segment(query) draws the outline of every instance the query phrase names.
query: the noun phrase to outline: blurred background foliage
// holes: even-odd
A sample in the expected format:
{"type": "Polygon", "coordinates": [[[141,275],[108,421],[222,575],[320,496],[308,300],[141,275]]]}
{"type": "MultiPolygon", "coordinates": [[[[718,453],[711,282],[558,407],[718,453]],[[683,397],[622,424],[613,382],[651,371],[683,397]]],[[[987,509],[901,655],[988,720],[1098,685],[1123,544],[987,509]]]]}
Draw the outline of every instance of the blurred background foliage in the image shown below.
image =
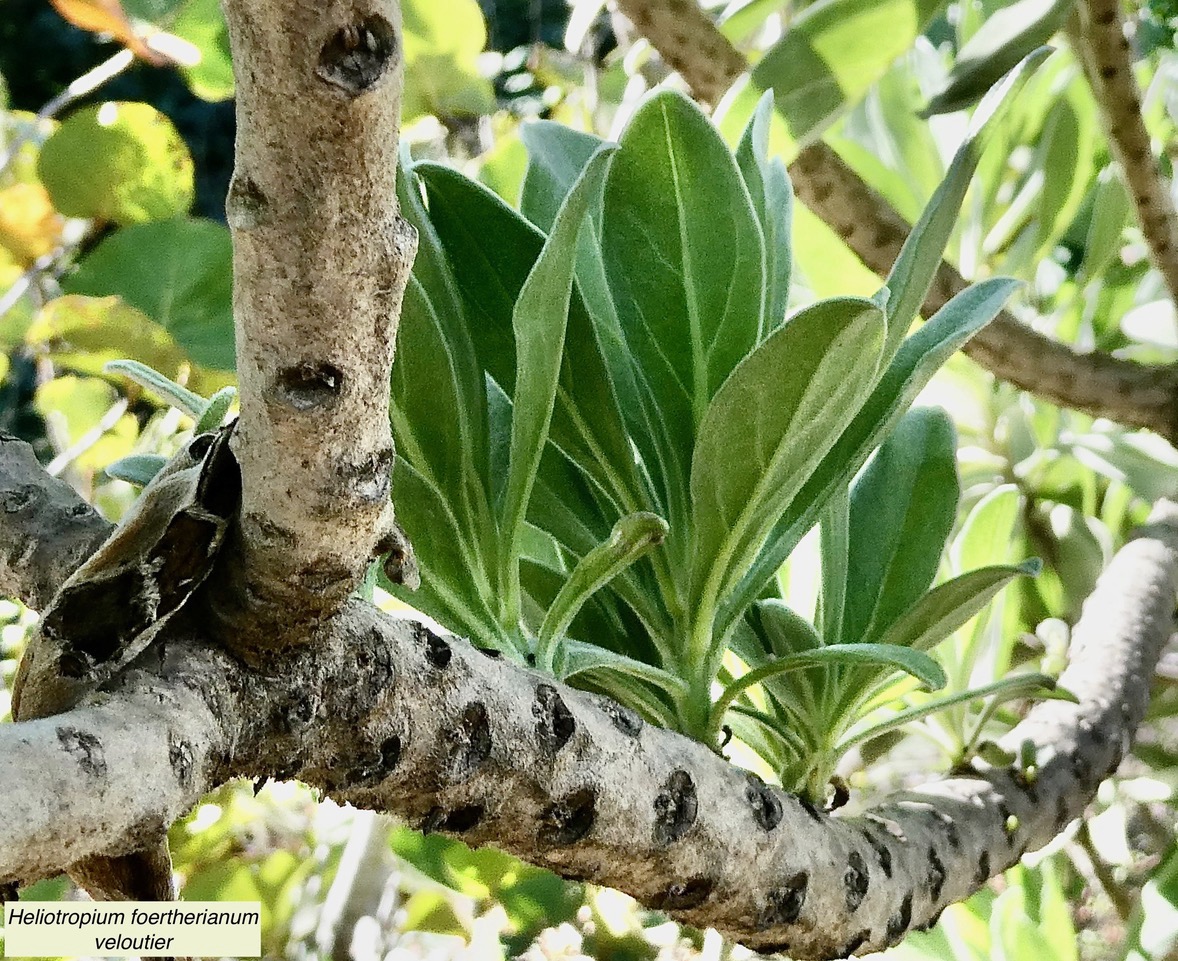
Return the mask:
{"type": "MultiPolygon", "coordinates": [[[[50,472],[67,480],[114,520],[136,493],[102,468],[131,453],[170,454],[185,440],[192,421],[101,367],[116,356],[138,360],[206,395],[234,381],[230,243],[222,209],[232,163],[233,86],[226,31],[214,0],[0,0],[0,428],[32,443],[50,472]]],[[[620,894],[566,883],[499,853],[417,834],[371,814],[338,808],[294,784],[235,785],[212,794],[171,833],[187,898],[261,900],[266,956],[300,958],[738,958],[748,953],[639,909],[620,894]]],[[[1178,454],[1159,438],[1042,404],[956,357],[923,398],[948,408],[957,426],[963,504],[941,573],[1041,556],[1045,573],[1019,582],[940,650],[953,686],[982,685],[1021,665],[1057,674],[1066,656],[1069,628],[1099,572],[1157,496],[1173,492],[1178,454]]],[[[1057,34],[1069,4],[1002,0],[734,0],[709,6],[785,103],[792,136],[821,131],[855,169],[910,219],[927,201],[996,66],[978,47],[1008,55],[1057,34]],[[820,54],[821,95],[788,55],[802,41],[820,54]]],[[[1063,51],[1033,78],[984,159],[950,252],[968,278],[1008,274],[1027,281],[1015,310],[1026,322],[1072,343],[1146,361],[1178,361],[1178,318],[1147,253],[1104,139],[1092,94],[1061,36],[1063,51]]],[[[404,141],[412,156],[455,165],[516,204],[526,161],[520,125],[541,117],[609,137],[617,134],[644,94],[669,76],[647,44],[596,0],[404,0],[407,74],[404,141]]],[[[1178,871],[1174,795],[1178,780],[1178,661],[1168,659],[1158,673],[1149,721],[1119,776],[1104,783],[1091,818],[887,955],[897,959],[1161,959],[1178,957],[1178,871]]],[[[999,736],[1025,709],[1018,702],[994,707],[975,703],[863,745],[840,769],[858,807],[999,736]]],[[[1132,40],[1147,125],[1169,174],[1178,149],[1177,4],[1151,0],[1132,11],[1132,40]]],[[[794,220],[797,304],[838,293],[873,293],[878,283],[828,229],[799,205],[794,220]]],[[[817,544],[807,542],[779,576],[795,611],[810,613],[816,596],[817,544]]],[[[8,684],[35,614],[0,602],[0,679],[8,684]]],[[[24,892],[29,899],[73,896],[59,879],[24,892]]],[[[742,105],[737,97],[721,130],[740,131],[742,105]]],[[[733,758],[755,766],[757,757],[736,743],[733,758]]],[[[789,160],[789,134],[774,141],[789,160]]]]}

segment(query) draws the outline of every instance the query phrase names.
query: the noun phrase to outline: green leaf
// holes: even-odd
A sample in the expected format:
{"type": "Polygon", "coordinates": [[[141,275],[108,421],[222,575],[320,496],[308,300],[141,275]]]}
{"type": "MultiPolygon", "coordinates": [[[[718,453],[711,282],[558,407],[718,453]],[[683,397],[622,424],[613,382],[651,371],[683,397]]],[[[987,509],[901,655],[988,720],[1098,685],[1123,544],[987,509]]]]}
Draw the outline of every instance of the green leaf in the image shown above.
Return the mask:
{"type": "Polygon", "coordinates": [[[1028,56],[996,87],[989,91],[973,116],[969,132],[955,154],[944,179],[906,240],[885,284],[890,289],[888,358],[899,345],[912,319],[916,317],[926,297],[956,223],[962,202],[994,124],[1023,88],[1033,72],[1051,51],[1042,47],[1028,56]]]}
{"type": "MultiPolygon", "coordinates": [[[[509,569],[517,556],[530,495],[547,437],[558,386],[564,352],[564,336],[573,288],[573,267],[578,237],[589,206],[600,191],[613,148],[605,147],[594,156],[560,209],[550,234],[515,303],[512,322],[515,333],[516,374],[512,410],[512,428],[507,483],[500,519],[500,530],[509,569]]],[[[518,617],[518,604],[513,612],[510,591],[518,597],[518,581],[503,585],[509,592],[509,614],[518,617]]]]}
{"type": "Polygon", "coordinates": [[[521,194],[520,211],[535,225],[546,232],[550,230],[561,204],[591,158],[605,142],[600,138],[551,121],[538,121],[520,126],[520,137],[527,149],[528,162],[521,194]]]}
{"type": "MultiPolygon", "coordinates": [[[[515,391],[517,360],[512,317],[515,303],[543,245],[545,237],[488,190],[449,169],[434,165],[419,165],[430,201],[430,216],[450,260],[463,268],[456,273],[479,363],[508,395],[515,391]]],[[[574,293],[570,307],[557,398],[549,431],[551,439],[594,483],[594,495],[609,509],[611,520],[624,514],[655,508],[638,474],[620,406],[612,388],[601,341],[579,297],[574,293]]],[[[592,221],[587,219],[583,234],[592,232],[592,221]]],[[[582,236],[579,251],[585,252],[587,236],[582,236]]],[[[608,524],[593,543],[608,534],[608,524]]]]}
{"type": "Polygon", "coordinates": [[[774,92],[778,112],[785,118],[796,141],[817,139],[847,105],[857,102],[899,56],[907,50],[943,5],[942,0],[818,0],[793,17],[781,38],[755,66],[751,79],[758,88],[774,92]]]}
{"type": "Polygon", "coordinates": [[[956,470],[956,434],[950,417],[940,408],[919,408],[905,415],[851,489],[846,610],[841,638],[844,642],[878,639],[896,619],[927,590],[936,574],[944,547],[955,520],[960,491],[956,470]]]}
{"type": "Polygon", "coordinates": [[[934,374],[970,337],[992,320],[1019,282],[997,277],[970,287],[956,296],[912,336],[905,341],[871,395],[810,477],[783,517],[777,523],[765,549],[737,589],[724,603],[717,629],[720,634],[757,597],[807,531],[816,523],[824,506],[837,488],[847,486],[882,438],[886,436],[934,374]]]}
{"type": "MultiPolygon", "coordinates": [[[[496,526],[490,505],[489,427],[487,394],[483,374],[470,333],[466,307],[441,241],[425,210],[416,172],[403,171],[397,182],[401,211],[418,232],[418,249],[402,306],[396,349],[412,363],[394,363],[391,382],[391,418],[396,451],[444,497],[461,528],[468,532],[473,559],[485,577],[496,562],[496,526]]],[[[423,546],[414,542],[418,559],[437,567],[437,559],[423,558],[423,546]]],[[[408,507],[394,491],[399,519],[408,507]]],[[[445,540],[430,541],[443,551],[452,547],[445,540]]],[[[428,524],[426,517],[414,523],[428,524]]]]}
{"type": "Polygon", "coordinates": [[[489,82],[479,72],[477,60],[487,41],[483,15],[475,0],[411,0],[402,5],[405,81],[402,106],[402,119],[406,122],[423,115],[432,115],[442,118],[458,116],[478,116],[491,113],[495,107],[494,93],[489,82]]]}
{"type": "Polygon", "coordinates": [[[164,466],[167,462],[167,458],[156,454],[142,454],[128,456],[115,461],[104,468],[104,472],[113,479],[120,480],[143,487],[147,485],[164,466]]]}
{"type": "Polygon", "coordinates": [[[922,651],[930,650],[965,624],[978,613],[1008,584],[1018,576],[1033,576],[1039,572],[1038,561],[1029,561],[1017,566],[993,566],[973,570],[941,584],[922,596],[886,630],[880,640],[882,644],[910,647],[922,651]]]}
{"type": "Polygon", "coordinates": [[[200,52],[200,62],[194,65],[181,65],[180,70],[193,93],[204,100],[220,101],[232,98],[235,88],[228,31],[219,0],[186,0],[180,7],[166,28],[171,33],[193,44],[200,52]]]}
{"type": "Polygon", "coordinates": [[[453,276],[467,313],[466,326],[481,370],[489,374],[510,397],[515,391],[515,344],[512,316],[518,295],[543,246],[545,236],[532,229],[494,193],[451,168],[431,163],[419,163],[411,169],[425,186],[429,209],[428,217],[448,261],[454,265],[453,276]]]}
{"type": "Polygon", "coordinates": [[[662,425],[653,458],[643,458],[658,491],[662,515],[672,524],[669,545],[678,564],[686,558],[687,504],[692,451],[709,402],[732,370],[760,339],[764,282],[762,237],[741,175],[733,157],[706,116],[681,94],[663,91],[641,105],[626,130],[606,182],[602,241],[607,280],[622,331],[639,369],[639,389],[651,421],[662,425]]]}
{"type": "Polygon", "coordinates": [[[795,314],[739,365],[708,406],[692,465],[691,489],[695,534],[692,550],[692,598],[705,614],[748,572],[770,531],[871,392],[886,331],[885,315],[873,302],[852,297],[819,302],[795,314]]]}
{"type": "Polygon", "coordinates": [[[842,637],[848,587],[851,541],[850,518],[850,500],[846,491],[836,490],[830,499],[822,517],[820,525],[820,546],[822,563],[821,612],[823,636],[829,644],[838,643],[842,637]]]}
{"type": "Polygon", "coordinates": [[[1085,281],[1094,280],[1110,264],[1121,248],[1123,230],[1130,221],[1131,201],[1127,190],[1117,170],[1107,166],[1099,173],[1096,186],[1091,218],[1084,247],[1084,257],[1079,277],[1085,281]]]}
{"type": "Polygon", "coordinates": [[[750,687],[781,675],[810,668],[846,665],[854,667],[882,667],[888,671],[899,670],[914,676],[932,691],[945,687],[946,679],[943,669],[928,654],[908,648],[899,648],[881,644],[841,644],[793,654],[773,661],[740,677],[727,687],[712,709],[712,730],[717,732],[724,714],[736,698],[750,687]]]}
{"type": "MultiPolygon", "coordinates": [[[[588,422],[595,425],[598,442],[612,467],[605,472],[601,457],[592,455],[592,446],[576,456],[577,461],[611,491],[623,511],[662,510],[660,495],[648,492],[631,471],[630,443],[636,445],[646,469],[655,471],[655,485],[662,488],[657,475],[662,451],[668,447],[666,426],[646,399],[650,393],[644,376],[628,346],[607,277],[602,238],[602,208],[594,208],[580,238],[576,271],[577,281],[588,315],[584,323],[576,310],[571,317],[565,357],[575,359],[577,379],[586,382],[585,390],[568,409],[586,413],[588,422]],[[594,412],[585,400],[595,398],[598,405],[614,399],[615,408],[594,412]],[[625,464],[622,477],[610,487],[603,474],[616,472],[625,464]],[[638,493],[621,499],[616,492],[623,487],[638,493]],[[624,434],[622,424],[629,430],[629,439],[624,434]]],[[[530,155],[521,204],[523,212],[535,223],[547,230],[557,209],[591,155],[605,141],[555,123],[539,122],[523,126],[521,133],[530,155]]],[[[552,432],[569,451],[570,431],[563,430],[559,416],[552,432]]]]}
{"type": "Polygon", "coordinates": [[[997,9],[961,48],[944,87],[932,97],[922,113],[924,117],[961,110],[976,103],[1009,71],[1029,54],[1047,42],[1062,26],[1075,0],[1020,0],[997,9]]]}
{"type": "Polygon", "coordinates": [[[604,670],[617,673],[652,684],[674,698],[685,696],[688,690],[687,682],[675,675],[654,666],[597,646],[576,640],[569,640],[564,648],[560,676],[563,681],[593,670],[599,676],[604,670]]]}
{"type": "Polygon", "coordinates": [[[90,218],[127,225],[185,215],[194,199],[194,166],[186,144],[167,117],[148,104],[107,102],[98,106],[83,107],[71,114],[42,146],[37,171],[58,210],[66,216],[90,218]]]}
{"type": "Polygon", "coordinates": [[[205,399],[171,380],[155,369],[133,360],[115,360],[104,365],[103,372],[110,374],[122,374],[146,389],[150,390],[166,402],[195,420],[199,420],[206,407],[205,399]]]}
{"type": "Polygon", "coordinates": [[[971,510],[962,525],[961,531],[955,539],[951,551],[954,569],[960,572],[972,571],[978,568],[1008,561],[1018,528],[1023,506],[1021,495],[1016,485],[999,485],[985,495],[971,510]]]}
{"type": "Polygon", "coordinates": [[[1068,227],[1075,215],[1080,201],[1088,185],[1088,175],[1091,168],[1090,146],[1099,136],[1090,115],[1081,113],[1067,97],[1052,105],[1045,120],[1032,163],[1035,171],[1042,171],[1043,187],[1038,207],[1038,225],[1037,238],[1038,250],[1046,254],[1061,232],[1068,227]]]}
{"type": "Polygon", "coordinates": [[[639,513],[626,516],[616,523],[608,539],[591,550],[582,557],[549,609],[539,632],[539,652],[536,664],[543,670],[552,670],[559,643],[583,604],[606,584],[641,557],[664,541],[667,531],[666,521],[651,513],[639,513]]]}
{"type": "Polygon", "coordinates": [[[225,226],[201,219],[176,219],[127,227],[104,239],[82,260],[77,271],[63,282],[66,292],[96,296],[116,295],[166,328],[178,344],[199,365],[229,372],[235,367],[232,301],[232,253],[229,233],[225,226]]]}
{"type": "Polygon", "coordinates": [[[207,387],[216,388],[208,382],[223,383],[223,376],[209,376],[200,369],[193,369],[192,361],[163,326],[117,297],[89,297],[81,295],[67,295],[55,298],[42,306],[25,332],[25,343],[44,351],[60,365],[78,372],[96,375],[102,372],[105,364],[113,360],[128,358],[138,361],[150,368],[178,377],[187,374],[187,381],[199,393],[207,387]]]}
{"type": "Polygon", "coordinates": [[[769,149],[773,104],[772,93],[765,93],[736,150],[736,158],[763,233],[765,248],[766,297],[763,329],[767,334],[783,322],[788,308],[792,267],[791,232],[793,217],[793,191],[786,167],[780,158],[770,156],[769,149]]]}
{"type": "MultiPolygon", "coordinates": [[[[529,504],[529,521],[549,533],[574,561],[587,555],[610,537],[612,513],[607,517],[589,479],[556,446],[549,442],[545,450],[529,504]]],[[[583,633],[578,636],[592,637],[594,641],[644,660],[651,641],[657,642],[670,633],[668,614],[662,607],[657,584],[652,583],[654,571],[641,565],[633,565],[620,572],[610,583],[610,590],[594,595],[598,603],[609,610],[615,626],[603,635],[583,633]],[[638,629],[623,624],[615,605],[618,598],[629,606],[642,622],[638,629]],[[654,632],[653,638],[646,637],[647,629],[654,632]]],[[[568,572],[565,567],[561,579],[548,596],[551,602],[559,591],[568,572]]],[[[547,604],[530,626],[537,631],[547,610],[547,604]]],[[[669,651],[663,651],[664,660],[669,656],[669,651]]]]}

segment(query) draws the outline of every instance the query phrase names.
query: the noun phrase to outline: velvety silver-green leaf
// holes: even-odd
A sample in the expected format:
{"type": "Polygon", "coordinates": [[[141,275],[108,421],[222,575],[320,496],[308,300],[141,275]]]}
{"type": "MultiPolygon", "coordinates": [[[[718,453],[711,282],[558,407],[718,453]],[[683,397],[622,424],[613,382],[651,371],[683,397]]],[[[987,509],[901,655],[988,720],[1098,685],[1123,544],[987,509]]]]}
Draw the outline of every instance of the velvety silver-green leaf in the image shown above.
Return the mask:
{"type": "Polygon", "coordinates": [[[904,416],[854,484],[850,498],[847,592],[841,639],[845,642],[878,639],[896,619],[928,589],[939,566],[944,547],[955,520],[960,491],[956,468],[956,434],[950,417],[940,408],[918,408],[904,416]]]}
{"type": "Polygon", "coordinates": [[[765,247],[766,290],[764,324],[765,333],[772,331],[785,319],[788,306],[792,268],[791,230],[793,216],[793,191],[786,167],[780,158],[769,156],[770,126],[773,114],[772,93],[765,93],[736,150],[736,158],[762,229],[765,247]]]}
{"type": "Polygon", "coordinates": [[[154,369],[134,360],[123,359],[107,362],[102,369],[105,373],[122,375],[155,394],[172,406],[195,420],[199,420],[205,409],[207,402],[204,398],[173,381],[154,369]]]}
{"type": "Polygon", "coordinates": [[[516,557],[530,495],[548,433],[564,354],[564,336],[573,288],[573,268],[578,237],[589,206],[601,188],[612,150],[606,147],[591,160],[559,211],[551,232],[521,290],[513,310],[516,368],[508,478],[499,525],[509,561],[516,557]]]}
{"type": "Polygon", "coordinates": [[[520,203],[521,212],[535,225],[546,232],[550,230],[560,207],[572,186],[580,176],[585,166],[605,141],[595,135],[575,130],[565,125],[549,121],[539,121],[522,125],[520,129],[520,137],[527,149],[528,161],[520,203]]]}
{"type": "Polygon", "coordinates": [[[106,466],[103,471],[110,477],[143,487],[147,485],[163,467],[167,462],[167,458],[156,454],[139,454],[122,458],[106,466]]]}
{"type": "Polygon", "coordinates": [[[677,676],[652,665],[641,662],[595,645],[573,640],[564,645],[562,661],[558,675],[561,679],[568,679],[585,672],[606,669],[650,683],[673,696],[681,696],[687,692],[687,683],[677,676]]]}
{"type": "MultiPolygon", "coordinates": [[[[463,265],[456,273],[479,364],[509,396],[515,391],[517,360],[512,316],[518,297],[543,245],[545,236],[488,190],[446,167],[426,163],[417,167],[426,185],[432,222],[451,262],[463,265]]],[[[630,442],[603,355],[603,340],[576,292],[570,304],[557,400],[550,425],[550,437],[595,483],[597,492],[616,508],[613,517],[651,507],[635,467],[630,442]]],[[[594,227],[588,216],[582,232],[588,234],[594,227]]],[[[585,251],[584,236],[578,250],[585,251]]]]}
{"type": "Polygon", "coordinates": [[[969,338],[993,319],[1019,282],[1000,277],[979,283],[958,294],[929,321],[905,341],[871,395],[811,476],[775,527],[764,549],[737,589],[724,603],[717,629],[720,633],[753,602],[802,538],[818,520],[833,491],[846,486],[935,373],[969,338]]]}
{"type": "Polygon", "coordinates": [[[942,583],[924,595],[888,628],[880,640],[881,644],[904,646],[927,651],[948,637],[978,613],[1008,584],[1019,576],[1035,575],[1040,567],[1037,562],[1030,561],[1018,566],[994,566],[977,569],[942,583]]]}
{"type": "Polygon", "coordinates": [[[953,706],[994,696],[999,703],[1035,694],[1066,700],[1076,700],[1057,688],[1055,679],[1039,673],[1025,673],[1007,677],[986,685],[932,699],[919,705],[903,710],[884,721],[859,731],[838,745],[838,753],[844,753],[853,747],[907,723],[925,718],[953,706]]]}
{"type": "Polygon", "coordinates": [[[836,490],[829,500],[820,522],[820,549],[822,562],[821,613],[822,633],[828,643],[838,643],[842,636],[847,596],[851,543],[850,512],[850,500],[846,490],[836,490]]]}
{"type": "Polygon", "coordinates": [[[500,627],[496,616],[498,591],[483,568],[470,531],[458,519],[448,498],[398,453],[393,479],[397,502],[397,519],[413,546],[421,576],[421,585],[415,592],[381,577],[382,587],[451,630],[468,637],[473,643],[522,656],[523,652],[515,649],[500,627]]]}
{"type": "Polygon", "coordinates": [[[1047,42],[1062,26],[1075,0],[1019,0],[1014,3],[998,8],[961,48],[944,87],[931,97],[922,114],[926,117],[963,109],[976,103],[1010,70],[1029,54],[1047,42]]]}
{"type": "MultiPolygon", "coordinates": [[[[431,486],[441,492],[462,529],[469,532],[479,568],[488,571],[495,565],[495,522],[490,509],[491,477],[503,477],[505,472],[490,470],[489,415],[483,374],[469,330],[471,326],[452,266],[422,202],[419,179],[413,170],[403,170],[396,180],[401,211],[418,232],[418,250],[404,298],[398,332],[399,355],[413,358],[412,363],[395,363],[392,370],[390,415],[396,449],[431,486]]],[[[423,547],[414,545],[420,559],[436,568],[439,559],[421,557],[423,547]]],[[[430,541],[440,549],[448,549],[445,540],[430,541]]],[[[398,497],[398,517],[406,509],[398,497]]]]}
{"type": "Polygon", "coordinates": [[[1050,52],[1047,48],[1040,48],[1026,57],[998,86],[989,91],[974,114],[969,132],[955,154],[944,179],[906,240],[885,284],[891,290],[888,356],[899,346],[912,319],[916,317],[926,297],[956,223],[961,206],[987,140],[987,135],[1004,110],[1024,87],[1031,74],[1050,52]]]}
{"type": "MultiPolygon", "coordinates": [[[[618,439],[627,451],[631,442],[636,446],[655,489],[651,491],[631,477],[626,482],[646,496],[633,498],[619,512],[643,508],[670,513],[665,503],[666,484],[661,464],[670,445],[667,425],[661,417],[651,387],[627,344],[606,272],[602,235],[603,209],[593,208],[580,238],[576,269],[577,284],[588,316],[583,319],[574,311],[566,337],[568,358],[575,358],[577,380],[586,381],[587,393],[572,407],[589,423],[626,425],[629,440],[612,428],[608,432],[615,453],[620,454],[618,439]],[[620,417],[595,415],[585,401],[596,396],[603,402],[615,395],[620,417]],[[604,361],[609,383],[604,381],[598,369],[604,361]]],[[[525,124],[520,133],[529,150],[529,163],[520,208],[532,222],[546,229],[591,155],[604,141],[553,122],[525,124]]],[[[552,432],[567,447],[570,441],[558,417],[552,432]]],[[[576,459],[583,464],[601,460],[589,446],[576,459]]],[[[624,464],[628,470],[631,458],[612,456],[613,472],[624,464]]],[[[594,447],[610,452],[599,440],[594,447]]]]}
{"type": "Polygon", "coordinates": [[[931,690],[939,690],[946,685],[945,673],[938,663],[921,651],[878,644],[841,644],[796,653],[769,663],[740,677],[726,688],[712,709],[712,727],[717,730],[724,713],[737,697],[752,686],[786,674],[811,668],[840,666],[880,668],[885,674],[897,670],[910,674],[931,690]]]}
{"type": "Polygon", "coordinates": [[[692,451],[709,403],[728,375],[760,339],[764,282],[762,234],[734,158],[710,122],[697,106],[680,94],[663,91],[643,103],[626,129],[606,183],[603,234],[606,275],[623,334],[639,369],[644,401],[651,419],[663,425],[654,459],[645,464],[655,481],[672,530],[668,545],[679,564],[686,556],[687,504],[692,451]]]}
{"type": "Polygon", "coordinates": [[[564,636],[577,613],[588,599],[638,559],[663,542],[667,533],[667,523],[656,515],[644,512],[625,516],[615,524],[609,538],[588,552],[579,561],[550,607],[539,631],[540,649],[538,667],[550,671],[556,646],[564,636]]]}
{"type": "Polygon", "coordinates": [[[692,550],[692,601],[713,605],[749,570],[767,535],[874,388],[886,327],[883,311],[868,299],[842,298],[819,302],[795,314],[739,365],[711,402],[702,423],[692,466],[691,489],[695,534],[692,550]]]}
{"type": "Polygon", "coordinates": [[[237,397],[237,387],[227,386],[217,391],[207,402],[195,427],[195,433],[199,434],[215,430],[221,426],[227,413],[237,397]]]}
{"type": "MultiPolygon", "coordinates": [[[[618,703],[632,709],[644,720],[668,729],[676,729],[676,714],[671,702],[673,698],[660,688],[631,675],[606,669],[584,671],[571,683],[575,686],[603,693],[618,703]]],[[[624,719],[623,723],[629,723],[629,719],[624,719]]]]}
{"type": "Polygon", "coordinates": [[[778,658],[788,657],[798,653],[823,647],[821,637],[810,622],[788,607],[784,601],[776,598],[771,598],[754,604],[750,611],[749,620],[754,630],[766,645],[766,650],[778,658]]]}

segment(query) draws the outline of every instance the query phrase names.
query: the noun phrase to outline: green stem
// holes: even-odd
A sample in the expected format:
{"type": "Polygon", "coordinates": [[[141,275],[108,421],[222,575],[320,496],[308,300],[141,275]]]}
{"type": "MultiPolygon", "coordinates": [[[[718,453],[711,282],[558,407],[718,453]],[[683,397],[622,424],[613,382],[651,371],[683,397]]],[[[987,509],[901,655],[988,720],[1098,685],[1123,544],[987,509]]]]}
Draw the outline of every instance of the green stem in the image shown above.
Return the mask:
{"type": "Polygon", "coordinates": [[[839,745],[838,754],[844,754],[852,748],[898,726],[927,716],[950,706],[1000,693],[1011,694],[1016,691],[1029,691],[1053,686],[1055,681],[1045,675],[1029,674],[1024,677],[1008,678],[977,688],[933,700],[925,704],[902,711],[887,720],[872,726],[847,739],[839,745]]]}

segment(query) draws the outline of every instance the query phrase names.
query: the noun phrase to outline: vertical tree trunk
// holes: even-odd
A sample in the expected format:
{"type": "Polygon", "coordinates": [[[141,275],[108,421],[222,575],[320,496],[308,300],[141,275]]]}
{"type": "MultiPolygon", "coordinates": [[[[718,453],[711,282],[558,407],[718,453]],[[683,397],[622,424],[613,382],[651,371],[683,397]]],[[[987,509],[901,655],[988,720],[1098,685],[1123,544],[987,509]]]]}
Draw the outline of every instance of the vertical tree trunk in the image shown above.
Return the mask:
{"type": "Polygon", "coordinates": [[[236,570],[218,586],[235,594],[221,610],[234,623],[249,607],[263,614],[261,629],[242,641],[252,648],[281,643],[289,628],[317,621],[337,608],[355,586],[370,558],[388,549],[393,525],[388,481],[394,457],[388,415],[390,373],[399,309],[417,243],[412,228],[398,215],[395,188],[401,94],[402,43],[399,2],[388,0],[226,0],[237,82],[237,162],[226,208],[234,246],[234,293],[241,414],[235,448],[241,467],[244,493],[236,570]]]}

